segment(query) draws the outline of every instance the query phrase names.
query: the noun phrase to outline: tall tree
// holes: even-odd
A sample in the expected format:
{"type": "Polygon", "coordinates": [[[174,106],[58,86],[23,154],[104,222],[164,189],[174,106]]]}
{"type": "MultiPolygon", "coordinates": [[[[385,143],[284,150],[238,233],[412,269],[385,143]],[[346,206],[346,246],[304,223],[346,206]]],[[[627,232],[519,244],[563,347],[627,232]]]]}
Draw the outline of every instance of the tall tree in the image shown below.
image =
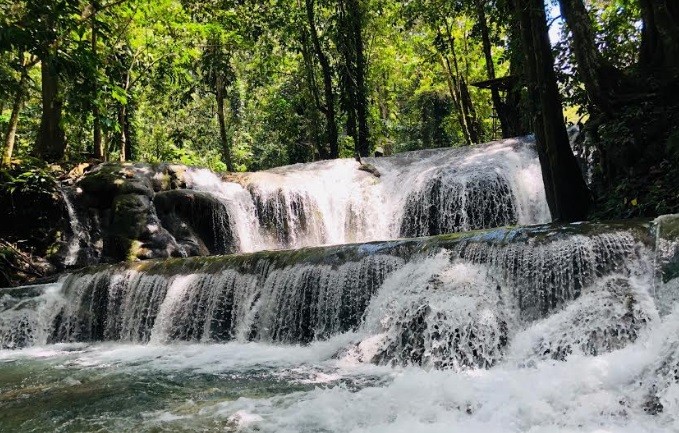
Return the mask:
{"type": "Polygon", "coordinates": [[[333,86],[333,71],[328,57],[322,45],[316,21],[316,5],[314,0],[305,0],[306,20],[314,54],[316,59],[320,65],[323,85],[324,103],[318,107],[325,117],[326,121],[326,138],[329,148],[329,158],[337,158],[339,155],[339,139],[335,101],[335,92],[333,86]]]}
{"type": "Polygon", "coordinates": [[[234,168],[231,143],[227,133],[225,109],[225,101],[228,96],[228,92],[235,80],[234,72],[231,63],[231,56],[228,48],[225,44],[222,36],[218,31],[211,34],[207,39],[206,44],[201,62],[201,66],[203,73],[203,79],[216,98],[217,110],[217,116],[223,157],[228,171],[234,171],[234,168]]]}
{"type": "Polygon", "coordinates": [[[521,33],[526,65],[527,83],[532,106],[535,134],[547,199],[553,218],[559,221],[574,221],[586,218],[591,204],[591,196],[570,146],[565,126],[562,106],[554,69],[554,62],[548,30],[544,5],[542,0],[514,0],[515,13],[521,33]]]}
{"type": "Polygon", "coordinates": [[[482,133],[481,128],[469,90],[467,79],[461,71],[456,48],[456,43],[451,24],[448,17],[444,16],[440,16],[441,24],[436,24],[443,26],[443,31],[437,26],[437,40],[435,44],[441,53],[442,63],[447,73],[447,78],[451,96],[455,102],[458,110],[460,122],[464,133],[467,144],[480,143],[482,133]]]}
{"type": "Polygon", "coordinates": [[[364,5],[358,0],[339,0],[338,5],[338,19],[340,23],[338,31],[338,44],[344,60],[344,66],[342,70],[344,101],[344,105],[347,112],[347,133],[354,139],[355,153],[360,156],[369,156],[370,150],[368,119],[368,93],[366,80],[367,70],[363,31],[365,19],[364,5]]]}
{"type": "Polygon", "coordinates": [[[669,70],[675,73],[679,68],[679,3],[675,0],[639,0],[643,21],[640,60],[645,67],[669,70]]]}
{"type": "MultiPolygon", "coordinates": [[[[495,66],[492,55],[492,46],[489,28],[485,10],[486,5],[484,0],[474,0],[474,5],[477,21],[480,30],[488,80],[496,80],[495,66]]],[[[499,120],[503,138],[508,138],[513,136],[514,132],[511,126],[510,114],[507,107],[501,97],[498,85],[491,85],[491,96],[494,108],[499,120]]]]}
{"type": "Polygon", "coordinates": [[[598,109],[609,114],[614,108],[616,94],[621,87],[622,74],[601,53],[597,46],[595,33],[592,22],[583,0],[559,0],[561,12],[572,35],[572,49],[578,65],[577,72],[583,83],[591,103],[598,109]]]}
{"type": "Polygon", "coordinates": [[[37,23],[43,23],[44,30],[40,32],[40,37],[37,48],[37,54],[41,62],[41,91],[42,111],[39,131],[36,139],[35,150],[38,155],[49,161],[56,161],[63,157],[66,146],[66,141],[62,123],[63,96],[59,77],[60,71],[59,53],[60,45],[64,43],[60,38],[60,31],[63,31],[62,18],[64,13],[72,12],[68,6],[74,6],[58,0],[47,0],[38,4],[29,3],[29,16],[37,23]]]}
{"type": "Polygon", "coordinates": [[[18,69],[20,78],[15,88],[15,94],[10,116],[8,127],[5,136],[2,157],[0,161],[0,167],[10,167],[14,150],[20,113],[28,90],[29,74],[30,69],[37,63],[37,59],[34,57],[30,59],[25,56],[22,51],[19,55],[18,69]]]}
{"type": "MultiPolygon", "coordinates": [[[[95,68],[95,72],[93,75],[93,99],[92,106],[93,128],[93,141],[94,153],[96,157],[103,160],[106,156],[103,144],[101,121],[99,107],[99,90],[98,75],[95,68]]],[[[98,36],[99,30],[97,21],[99,8],[99,0],[92,0],[89,6],[89,11],[91,23],[91,48],[94,59],[97,59],[98,51],[98,36]]]]}

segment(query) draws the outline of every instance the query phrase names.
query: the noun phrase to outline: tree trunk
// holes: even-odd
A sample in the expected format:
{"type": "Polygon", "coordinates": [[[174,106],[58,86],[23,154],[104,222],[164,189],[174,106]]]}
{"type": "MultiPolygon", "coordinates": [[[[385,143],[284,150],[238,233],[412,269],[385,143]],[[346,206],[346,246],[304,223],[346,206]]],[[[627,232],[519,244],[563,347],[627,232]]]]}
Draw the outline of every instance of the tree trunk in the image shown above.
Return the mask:
{"type": "Polygon", "coordinates": [[[120,129],[120,161],[124,162],[129,159],[131,159],[131,155],[128,152],[128,145],[126,114],[126,110],[125,106],[121,104],[118,108],[118,122],[120,129]]]}
{"type": "MultiPolygon", "coordinates": [[[[526,136],[531,130],[530,120],[525,105],[524,89],[526,80],[525,67],[526,62],[524,53],[522,52],[521,31],[517,20],[510,18],[509,27],[509,76],[512,77],[507,89],[503,103],[505,109],[505,113],[509,126],[509,137],[526,136]]],[[[512,17],[516,15],[512,2],[507,3],[508,11],[512,17]]]]}
{"type": "Polygon", "coordinates": [[[595,34],[589,14],[582,0],[559,0],[561,12],[572,35],[572,47],[578,67],[577,72],[583,83],[589,99],[596,108],[605,113],[611,113],[614,108],[614,101],[616,92],[620,87],[620,81],[622,77],[622,73],[606,60],[601,54],[596,44],[595,34]]]}
{"type": "Polygon", "coordinates": [[[450,62],[447,56],[441,54],[441,62],[442,66],[446,72],[446,80],[450,95],[452,99],[458,114],[458,119],[466,144],[469,145],[473,144],[468,123],[462,106],[461,99],[458,93],[458,89],[456,85],[453,81],[454,77],[450,62]]]}
{"type": "MultiPolygon", "coordinates": [[[[103,146],[100,115],[98,102],[99,93],[97,76],[95,72],[93,87],[94,87],[93,92],[92,112],[93,118],[93,134],[94,152],[96,157],[101,160],[105,160],[105,151],[103,146]]],[[[92,10],[91,15],[92,24],[91,25],[91,47],[95,60],[97,55],[97,22],[96,17],[98,9],[98,0],[93,0],[90,5],[92,10]]],[[[124,153],[121,149],[121,158],[124,158],[124,153]]]]}
{"type": "MultiPolygon", "coordinates": [[[[311,51],[313,49],[310,45],[309,37],[305,28],[301,33],[301,41],[302,55],[304,63],[307,86],[308,87],[314,102],[314,104],[319,113],[324,113],[324,109],[321,100],[314,69],[314,63],[311,51]]],[[[317,150],[320,159],[329,159],[330,157],[328,146],[328,143],[326,143],[320,138],[322,134],[317,133],[318,129],[316,123],[313,123],[314,137],[314,146],[317,150]]],[[[298,0],[298,7],[302,8],[300,0],[298,0]]]]}
{"type": "Polygon", "coordinates": [[[130,112],[127,106],[123,106],[123,124],[121,130],[121,137],[124,138],[124,145],[125,153],[127,160],[134,160],[135,156],[133,149],[133,143],[131,129],[130,112]]]}
{"type": "Polygon", "coordinates": [[[10,167],[15,144],[15,141],[19,118],[20,113],[23,103],[26,82],[28,78],[28,72],[25,68],[26,66],[22,64],[22,71],[11,113],[7,132],[5,136],[3,154],[0,163],[0,167],[6,168],[10,167]]]}
{"type": "Polygon", "coordinates": [[[59,87],[59,79],[53,63],[51,56],[46,56],[42,61],[41,69],[42,85],[41,95],[42,97],[42,110],[41,121],[35,148],[37,155],[47,161],[53,162],[63,159],[66,146],[65,135],[61,125],[62,111],[62,102],[59,87]]]}
{"type": "Polygon", "coordinates": [[[679,70],[679,3],[675,0],[639,0],[643,21],[640,57],[640,64],[648,68],[668,72],[670,76],[679,70]]]}
{"type": "Polygon", "coordinates": [[[321,46],[315,22],[314,0],[305,0],[307,20],[314,50],[320,64],[323,80],[325,105],[322,111],[326,119],[326,130],[327,140],[330,150],[330,157],[335,158],[339,157],[338,130],[336,118],[335,97],[332,85],[332,70],[328,59],[321,46]]]}
{"type": "Polygon", "coordinates": [[[562,108],[554,70],[554,61],[549,38],[543,0],[514,0],[516,12],[522,34],[523,50],[526,57],[526,70],[528,77],[528,87],[534,115],[534,122],[536,138],[547,199],[553,218],[558,221],[574,221],[586,218],[591,202],[590,193],[585,183],[576,160],[572,152],[566,131],[562,108]]]}
{"type": "MultiPolygon", "coordinates": [[[[486,18],[484,0],[475,0],[475,4],[477,15],[477,19],[481,32],[482,42],[487,74],[489,80],[493,80],[496,78],[494,64],[492,56],[492,47],[490,39],[490,34],[486,18]]],[[[497,115],[499,120],[503,138],[508,138],[513,136],[506,109],[500,95],[499,89],[495,86],[491,86],[491,98],[497,115]]]]}
{"type": "Polygon", "coordinates": [[[528,123],[527,117],[522,109],[524,105],[522,92],[524,80],[519,78],[522,74],[524,61],[519,61],[516,57],[514,55],[510,61],[510,76],[517,77],[515,81],[509,84],[503,103],[504,115],[508,125],[507,137],[517,137],[527,135],[531,129],[528,123]]]}
{"type": "Polygon", "coordinates": [[[454,38],[452,34],[452,30],[448,22],[444,17],[444,22],[454,69],[453,82],[457,88],[460,101],[460,105],[468,130],[470,144],[479,143],[481,138],[481,126],[478,120],[474,106],[470,94],[466,78],[460,73],[457,58],[454,38]]]}
{"type": "Polygon", "coordinates": [[[217,102],[217,112],[220,134],[220,141],[221,141],[223,157],[228,171],[233,172],[234,170],[232,159],[231,150],[228,140],[226,128],[224,109],[224,102],[225,96],[223,92],[223,87],[220,79],[218,79],[216,96],[217,102]]]}
{"type": "Polygon", "coordinates": [[[120,141],[119,145],[121,154],[121,161],[129,160],[133,160],[134,156],[132,150],[132,138],[130,130],[131,123],[130,118],[130,112],[128,109],[132,96],[130,89],[133,84],[131,77],[131,69],[134,63],[133,60],[125,73],[124,80],[122,86],[129,98],[125,104],[118,104],[118,121],[120,129],[120,141]]]}
{"type": "Polygon", "coordinates": [[[344,53],[345,61],[344,72],[341,76],[343,86],[342,95],[342,107],[346,113],[346,134],[352,138],[356,155],[361,153],[358,152],[358,145],[359,139],[358,134],[356,110],[356,96],[354,83],[352,81],[350,72],[351,68],[349,57],[345,51],[344,53]]]}
{"type": "Polygon", "coordinates": [[[355,88],[353,104],[356,110],[357,132],[357,140],[355,143],[355,152],[362,157],[369,156],[370,150],[368,120],[368,103],[366,83],[366,63],[364,51],[362,30],[363,28],[363,17],[361,5],[358,0],[347,0],[346,5],[345,17],[348,21],[347,29],[349,33],[346,37],[351,42],[346,51],[346,55],[353,57],[347,64],[353,66],[348,72],[351,79],[353,79],[355,88]]]}
{"type": "MultiPolygon", "coordinates": [[[[5,100],[0,100],[0,115],[4,112],[5,100]]],[[[0,135],[5,135],[5,131],[4,127],[0,125],[0,135]]]]}

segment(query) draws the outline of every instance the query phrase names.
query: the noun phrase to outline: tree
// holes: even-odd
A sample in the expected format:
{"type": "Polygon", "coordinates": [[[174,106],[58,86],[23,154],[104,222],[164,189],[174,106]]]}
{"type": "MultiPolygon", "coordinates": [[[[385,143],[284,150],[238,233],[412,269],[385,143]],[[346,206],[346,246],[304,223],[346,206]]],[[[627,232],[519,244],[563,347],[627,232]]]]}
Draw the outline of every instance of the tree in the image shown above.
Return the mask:
{"type": "Polygon", "coordinates": [[[0,161],[0,168],[5,167],[10,167],[14,150],[20,112],[27,92],[27,88],[29,80],[29,71],[37,62],[36,58],[27,59],[22,51],[19,57],[18,67],[20,77],[15,89],[15,94],[7,131],[5,135],[2,157],[0,161]]]}
{"type": "Polygon", "coordinates": [[[201,61],[201,65],[203,80],[215,97],[217,105],[217,114],[222,150],[224,161],[229,171],[234,171],[231,145],[227,135],[227,131],[224,106],[229,90],[235,81],[234,72],[231,66],[231,55],[223,40],[223,36],[217,30],[208,36],[201,61]]]}
{"type": "Polygon", "coordinates": [[[370,150],[368,119],[368,93],[366,79],[366,63],[363,31],[365,19],[364,7],[359,0],[340,0],[338,4],[338,22],[339,20],[337,44],[340,48],[344,65],[342,69],[343,101],[344,108],[347,113],[347,134],[353,138],[355,149],[355,154],[361,156],[369,156],[370,150]]]}
{"type": "Polygon", "coordinates": [[[527,83],[534,116],[533,121],[546,195],[553,219],[560,221],[574,221],[586,219],[591,203],[591,195],[585,183],[576,160],[571,149],[565,127],[563,112],[554,69],[554,61],[549,38],[544,6],[541,0],[514,0],[515,15],[520,29],[526,62],[527,83]]]}
{"type": "Polygon", "coordinates": [[[65,67],[63,54],[67,52],[71,31],[76,29],[82,22],[78,17],[82,15],[82,3],[77,0],[47,0],[43,2],[27,2],[26,24],[35,26],[36,45],[32,47],[41,64],[41,88],[42,112],[39,131],[36,139],[35,150],[36,154],[48,161],[56,161],[63,158],[66,147],[66,138],[62,123],[63,93],[60,74],[64,73],[65,67]]]}
{"type": "MultiPolygon", "coordinates": [[[[488,80],[496,80],[495,68],[492,53],[492,48],[490,32],[486,16],[484,0],[474,0],[474,7],[476,14],[477,24],[480,30],[482,42],[484,58],[486,66],[488,80]]],[[[499,87],[495,85],[491,85],[491,96],[493,104],[499,120],[503,138],[508,138],[517,135],[515,130],[512,126],[512,122],[510,110],[500,96],[500,91],[499,87]]]]}
{"type": "Polygon", "coordinates": [[[675,73],[679,70],[679,4],[673,0],[639,0],[643,18],[642,37],[640,51],[640,63],[647,68],[668,71],[675,73]]]}
{"type": "MultiPolygon", "coordinates": [[[[311,44],[316,61],[320,64],[323,86],[324,101],[321,105],[317,92],[313,89],[315,86],[314,69],[312,64],[307,60],[309,71],[309,79],[318,109],[322,112],[326,119],[326,138],[329,148],[328,158],[337,158],[339,155],[339,148],[337,120],[335,101],[335,92],[333,86],[333,77],[334,73],[327,55],[323,48],[317,27],[316,21],[315,0],[305,0],[305,5],[306,17],[311,44]]],[[[303,30],[302,40],[304,45],[307,39],[303,30]]]]}
{"type": "Polygon", "coordinates": [[[622,73],[603,57],[597,46],[595,34],[590,17],[582,0],[559,0],[562,14],[572,35],[572,47],[578,66],[577,72],[583,82],[591,103],[598,109],[606,113],[610,113],[614,109],[616,94],[622,87],[622,73]]]}

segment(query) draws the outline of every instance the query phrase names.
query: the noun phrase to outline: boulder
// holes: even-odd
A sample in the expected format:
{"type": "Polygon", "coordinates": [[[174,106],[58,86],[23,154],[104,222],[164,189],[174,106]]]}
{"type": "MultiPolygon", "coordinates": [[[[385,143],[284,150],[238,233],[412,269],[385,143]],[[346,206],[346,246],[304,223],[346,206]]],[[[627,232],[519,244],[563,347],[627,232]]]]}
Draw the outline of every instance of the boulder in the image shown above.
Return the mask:
{"type": "Polygon", "coordinates": [[[178,189],[156,193],[154,199],[154,204],[162,225],[172,234],[188,256],[218,254],[226,254],[236,252],[236,244],[231,226],[228,212],[225,205],[214,197],[206,193],[184,189],[178,189]]]}
{"type": "Polygon", "coordinates": [[[152,200],[145,195],[135,194],[123,194],[115,197],[113,201],[110,223],[104,230],[104,256],[116,260],[127,260],[164,258],[182,255],[181,250],[174,238],[162,225],[152,204],[152,200]]]}

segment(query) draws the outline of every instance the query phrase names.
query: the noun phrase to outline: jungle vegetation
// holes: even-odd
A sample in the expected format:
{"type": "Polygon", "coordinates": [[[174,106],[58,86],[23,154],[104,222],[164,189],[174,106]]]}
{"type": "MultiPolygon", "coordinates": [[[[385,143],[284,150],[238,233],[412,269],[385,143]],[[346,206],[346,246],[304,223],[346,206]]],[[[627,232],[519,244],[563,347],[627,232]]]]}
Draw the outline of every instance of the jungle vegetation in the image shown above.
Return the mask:
{"type": "Polygon", "coordinates": [[[549,204],[556,220],[649,215],[679,211],[679,101],[679,2],[669,0],[513,0],[0,0],[0,130],[4,176],[16,180],[30,167],[93,161],[170,161],[231,171],[257,170],[293,163],[436,147],[459,146],[532,133],[536,134],[549,204]],[[590,160],[591,178],[586,180],[569,144],[566,122],[581,124],[580,149],[590,160]]]}

